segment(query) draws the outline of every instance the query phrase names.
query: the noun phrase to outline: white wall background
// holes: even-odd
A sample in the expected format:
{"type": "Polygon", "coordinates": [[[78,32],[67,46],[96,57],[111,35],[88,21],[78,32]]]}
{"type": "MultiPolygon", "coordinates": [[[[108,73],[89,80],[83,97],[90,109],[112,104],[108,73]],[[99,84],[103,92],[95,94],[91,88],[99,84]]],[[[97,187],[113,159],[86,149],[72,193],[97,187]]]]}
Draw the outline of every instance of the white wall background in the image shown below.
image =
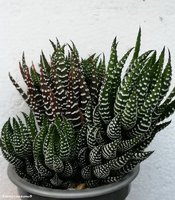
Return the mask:
{"type": "MultiPolygon", "coordinates": [[[[113,39],[117,34],[119,41],[119,55],[134,45],[136,36],[139,26],[142,26],[142,51],[149,49],[156,49],[160,52],[161,48],[165,45],[171,49],[173,66],[175,65],[175,0],[170,0],[166,1],[162,0],[124,0],[126,1],[118,0],[55,0],[32,0],[28,1],[22,0],[0,0],[0,129],[9,116],[14,116],[23,110],[27,110],[27,107],[9,80],[8,75],[9,70],[19,82],[22,84],[18,68],[18,62],[21,58],[22,52],[24,49],[29,65],[33,59],[36,65],[39,60],[39,55],[42,48],[47,56],[53,51],[47,39],[54,39],[58,37],[62,43],[73,40],[76,44],[82,56],[86,56],[91,53],[96,52],[100,53],[103,52],[109,55],[110,46],[113,39]]],[[[175,199],[175,124],[175,116],[174,114],[172,123],[167,129],[158,134],[150,148],[155,150],[154,154],[142,164],[140,174],[134,182],[128,200],[171,200],[175,199]]],[[[9,181],[6,175],[7,162],[0,156],[0,200],[3,194],[9,195],[16,194],[15,186],[9,181]]],[[[175,75],[173,83],[175,84],[175,75]]]]}

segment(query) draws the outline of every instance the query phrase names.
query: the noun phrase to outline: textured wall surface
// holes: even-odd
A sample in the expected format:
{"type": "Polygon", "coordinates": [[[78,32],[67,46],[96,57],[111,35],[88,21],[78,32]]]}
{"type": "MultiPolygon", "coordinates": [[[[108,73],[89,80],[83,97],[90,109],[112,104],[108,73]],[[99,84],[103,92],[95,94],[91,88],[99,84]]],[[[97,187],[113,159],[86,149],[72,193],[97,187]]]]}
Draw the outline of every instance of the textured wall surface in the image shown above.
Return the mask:
{"type": "MultiPolygon", "coordinates": [[[[39,55],[42,48],[47,56],[53,51],[47,39],[54,39],[58,37],[62,43],[73,40],[76,44],[82,56],[86,56],[94,52],[109,54],[110,46],[113,38],[117,35],[119,41],[119,55],[134,45],[136,34],[140,25],[142,28],[142,50],[153,49],[160,51],[164,45],[171,49],[173,66],[175,65],[175,0],[164,1],[162,0],[133,0],[123,0],[84,0],[32,0],[28,1],[22,0],[0,0],[0,129],[9,116],[14,116],[23,110],[27,111],[27,107],[15,89],[10,82],[8,76],[8,71],[22,84],[21,78],[18,68],[18,63],[24,49],[28,64],[32,61],[37,64],[39,60],[39,55]]],[[[142,164],[140,174],[134,182],[128,200],[171,200],[175,199],[175,175],[174,171],[175,167],[175,114],[172,118],[172,124],[165,130],[159,133],[149,149],[156,150],[154,154],[142,164]]],[[[16,194],[15,186],[9,181],[6,175],[6,171],[7,163],[0,154],[0,200],[5,199],[2,195],[9,195],[16,194]]],[[[173,82],[175,85],[175,74],[173,74],[174,78],[173,82]]]]}

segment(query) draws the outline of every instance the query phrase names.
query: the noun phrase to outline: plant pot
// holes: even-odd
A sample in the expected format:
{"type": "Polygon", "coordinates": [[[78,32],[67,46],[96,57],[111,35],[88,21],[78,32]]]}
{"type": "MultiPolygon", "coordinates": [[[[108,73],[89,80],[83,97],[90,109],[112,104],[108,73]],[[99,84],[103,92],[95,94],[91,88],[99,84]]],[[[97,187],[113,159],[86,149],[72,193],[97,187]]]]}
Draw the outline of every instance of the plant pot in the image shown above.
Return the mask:
{"type": "Polygon", "coordinates": [[[26,199],[39,200],[63,200],[68,199],[75,200],[79,199],[88,200],[124,200],[128,195],[130,191],[131,182],[134,180],[137,175],[139,171],[139,165],[122,180],[119,182],[106,185],[90,189],[78,190],[74,191],[70,190],[63,190],[46,188],[38,186],[35,185],[28,182],[17,175],[13,166],[9,164],[8,169],[8,176],[11,181],[17,186],[19,194],[21,197],[21,199],[28,198],[26,199]]]}

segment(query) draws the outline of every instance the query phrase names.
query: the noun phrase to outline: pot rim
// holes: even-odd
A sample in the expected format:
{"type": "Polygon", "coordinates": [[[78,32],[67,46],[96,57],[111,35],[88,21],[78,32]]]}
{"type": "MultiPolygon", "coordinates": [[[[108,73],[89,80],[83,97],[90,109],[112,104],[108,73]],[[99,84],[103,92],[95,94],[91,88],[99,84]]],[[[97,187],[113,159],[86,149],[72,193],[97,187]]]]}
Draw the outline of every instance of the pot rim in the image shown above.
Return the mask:
{"type": "Polygon", "coordinates": [[[78,199],[92,197],[101,196],[121,189],[132,182],[138,174],[140,169],[140,165],[137,165],[134,170],[127,174],[122,180],[118,182],[105,185],[94,188],[87,189],[81,190],[68,190],[54,189],[38,186],[30,183],[18,176],[14,168],[15,167],[10,164],[8,166],[7,173],[10,180],[18,187],[32,194],[41,196],[46,197],[54,198],[73,199],[77,198],[78,199]]]}

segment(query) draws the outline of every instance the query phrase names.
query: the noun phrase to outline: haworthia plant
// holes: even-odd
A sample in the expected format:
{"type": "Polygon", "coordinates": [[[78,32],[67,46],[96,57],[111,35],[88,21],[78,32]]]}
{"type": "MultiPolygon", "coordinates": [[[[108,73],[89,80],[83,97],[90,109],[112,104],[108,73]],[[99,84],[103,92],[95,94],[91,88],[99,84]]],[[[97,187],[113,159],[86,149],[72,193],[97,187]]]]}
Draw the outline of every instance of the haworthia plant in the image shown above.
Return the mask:
{"type": "Polygon", "coordinates": [[[26,179],[31,183],[46,187],[57,188],[68,188],[80,183],[86,183],[87,187],[94,187],[119,181],[140,163],[151,155],[154,151],[148,151],[147,148],[154,138],[157,133],[169,125],[172,121],[163,121],[175,112],[175,87],[169,92],[172,76],[171,56],[168,50],[168,62],[165,58],[166,51],[164,47],[158,57],[156,51],[150,50],[140,54],[141,36],[141,29],[139,29],[135,47],[130,49],[119,59],[117,51],[118,47],[117,37],[113,41],[108,65],[106,63],[104,55],[100,56],[95,54],[91,55],[86,59],[80,59],[78,51],[74,43],[68,46],[69,50],[66,55],[66,45],[61,46],[57,39],[56,44],[51,41],[54,51],[51,57],[51,62],[48,62],[42,51],[40,58],[40,72],[37,72],[33,64],[30,69],[26,64],[24,55],[23,53],[20,69],[22,76],[27,86],[27,92],[24,92],[10,74],[11,80],[26,102],[30,107],[32,111],[29,115],[23,113],[24,121],[17,117],[7,121],[2,128],[0,143],[3,155],[10,163],[14,165],[18,175],[26,179]],[[129,57],[133,50],[133,54],[129,62],[129,57]]]}
{"type": "Polygon", "coordinates": [[[82,167],[81,174],[90,188],[99,185],[118,181],[136,166],[151,155],[153,151],[146,151],[146,149],[157,133],[170,124],[170,122],[163,122],[163,120],[170,116],[175,111],[175,104],[173,98],[175,95],[174,88],[168,97],[164,97],[167,95],[170,85],[172,73],[171,60],[170,52],[168,52],[168,60],[164,68],[165,58],[165,47],[158,58],[156,51],[150,50],[144,53],[140,54],[141,36],[141,30],[139,30],[133,55],[126,71],[123,70],[126,68],[125,63],[132,50],[129,50],[120,60],[117,55],[117,42],[115,37],[112,45],[110,58],[104,82],[101,88],[98,102],[95,106],[91,102],[87,104],[87,109],[85,113],[87,121],[86,125],[87,133],[87,146],[83,146],[83,140],[78,140],[79,144],[78,145],[83,147],[78,156],[79,161],[82,167]]]}
{"type": "Polygon", "coordinates": [[[27,86],[27,93],[22,89],[10,74],[8,74],[13,84],[19,92],[25,101],[33,111],[40,126],[41,120],[44,115],[47,115],[50,122],[53,122],[56,116],[65,117],[73,123],[74,128],[80,128],[85,121],[84,115],[86,104],[91,97],[96,103],[98,99],[98,95],[100,88],[105,76],[105,67],[104,58],[99,60],[99,57],[91,56],[86,59],[80,59],[77,50],[73,42],[73,47],[69,46],[68,54],[65,50],[66,45],[61,46],[57,39],[57,44],[55,44],[51,41],[54,51],[51,57],[51,61],[48,62],[43,52],[41,53],[40,60],[40,73],[38,73],[33,63],[31,67],[27,67],[24,54],[23,53],[22,59],[22,63],[19,63],[20,70],[23,78],[27,86]]]}
{"type": "Polygon", "coordinates": [[[29,127],[29,121],[32,122],[33,120],[33,115],[32,113],[29,115],[24,114],[25,122],[24,124],[19,118],[11,120],[10,122],[10,118],[4,125],[2,131],[1,140],[2,152],[4,156],[10,163],[14,165],[18,174],[23,176],[27,178],[30,182],[41,185],[44,185],[46,181],[54,188],[60,188],[64,186],[62,185],[76,174],[77,166],[75,158],[76,140],[77,137],[74,129],[72,124],[67,121],[66,119],[62,121],[58,116],[51,125],[46,118],[42,120],[42,125],[39,130],[36,126],[29,127]],[[37,134],[33,135],[34,131],[37,134]],[[60,180],[58,183],[58,179],[60,180]]]}

